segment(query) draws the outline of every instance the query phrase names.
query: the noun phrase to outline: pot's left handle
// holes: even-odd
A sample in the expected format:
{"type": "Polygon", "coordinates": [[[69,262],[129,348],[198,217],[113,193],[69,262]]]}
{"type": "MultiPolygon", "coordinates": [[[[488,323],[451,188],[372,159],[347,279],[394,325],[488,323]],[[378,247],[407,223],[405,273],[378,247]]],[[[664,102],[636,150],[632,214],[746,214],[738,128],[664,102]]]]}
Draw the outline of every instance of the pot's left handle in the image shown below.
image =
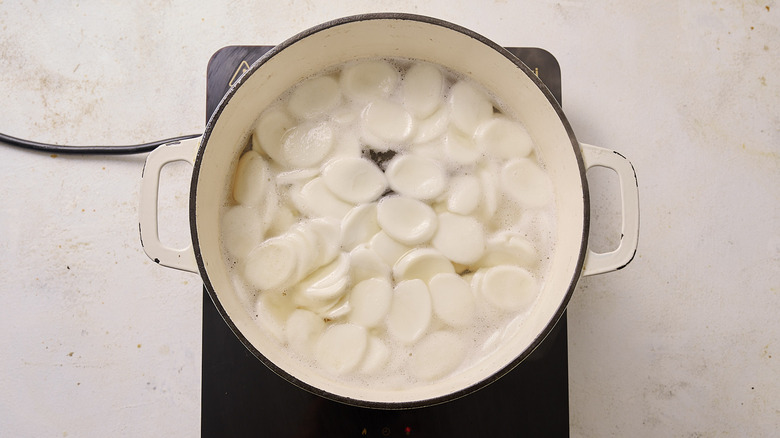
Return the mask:
{"type": "Polygon", "coordinates": [[[148,156],[145,163],[141,182],[139,212],[139,227],[141,244],[147,256],[158,264],[168,267],[197,273],[198,269],[191,242],[186,248],[178,249],[167,246],[160,241],[158,230],[158,195],[161,169],[168,163],[179,161],[184,161],[194,165],[195,157],[202,137],[198,137],[164,145],[153,150],[148,156]]]}

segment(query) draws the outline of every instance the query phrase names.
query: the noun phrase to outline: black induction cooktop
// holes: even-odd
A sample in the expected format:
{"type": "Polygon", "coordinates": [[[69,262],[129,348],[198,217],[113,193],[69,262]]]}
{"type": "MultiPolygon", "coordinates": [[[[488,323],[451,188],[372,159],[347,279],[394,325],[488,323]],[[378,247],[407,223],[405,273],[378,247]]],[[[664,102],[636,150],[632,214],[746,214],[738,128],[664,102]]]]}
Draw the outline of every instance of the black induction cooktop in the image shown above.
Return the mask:
{"type": "MultiPolygon", "coordinates": [[[[403,410],[384,410],[355,407],[328,400],[300,389],[272,372],[249,352],[225,323],[204,288],[203,303],[203,339],[201,437],[501,437],[566,437],[569,433],[567,333],[565,313],[545,340],[528,358],[499,380],[465,397],[436,406],[403,410]]],[[[207,69],[207,115],[211,115],[230,86],[259,58],[272,47],[268,46],[229,46],[218,51],[212,56],[207,69]]],[[[547,51],[535,48],[508,48],[534,71],[557,99],[561,103],[560,69],[556,59],[547,51]]]]}

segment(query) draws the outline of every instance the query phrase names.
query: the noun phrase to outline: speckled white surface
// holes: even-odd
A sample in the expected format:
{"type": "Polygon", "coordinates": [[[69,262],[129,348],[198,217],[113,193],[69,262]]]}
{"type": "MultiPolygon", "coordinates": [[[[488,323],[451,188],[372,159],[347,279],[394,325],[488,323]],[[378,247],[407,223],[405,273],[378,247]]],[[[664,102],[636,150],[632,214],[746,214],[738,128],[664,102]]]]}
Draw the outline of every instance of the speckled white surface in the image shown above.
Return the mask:
{"type": "MultiPolygon", "coordinates": [[[[773,1],[551,1],[531,2],[403,1],[367,2],[257,1],[37,2],[0,0],[0,132],[37,141],[73,144],[126,144],[203,131],[206,65],[212,53],[228,44],[274,44],[308,27],[339,16],[372,11],[403,11],[435,16],[466,26],[503,45],[544,47],[562,64],[563,107],[580,141],[618,150],[632,160],[640,179],[641,225],[640,249],[632,265],[621,271],[583,279],[569,308],[570,419],[572,436],[772,436],[780,427],[780,209],[780,62],[780,5],[773,1]]],[[[116,158],[50,156],[0,145],[0,437],[81,436],[198,436],[200,423],[201,285],[197,276],[159,267],[146,258],[138,242],[137,207],[143,156],[116,158]]],[[[186,190],[189,168],[184,163],[165,169],[161,208],[166,239],[181,244],[186,241],[186,190]]],[[[593,173],[595,245],[607,247],[615,241],[616,210],[612,180],[609,174],[593,173]]]]}

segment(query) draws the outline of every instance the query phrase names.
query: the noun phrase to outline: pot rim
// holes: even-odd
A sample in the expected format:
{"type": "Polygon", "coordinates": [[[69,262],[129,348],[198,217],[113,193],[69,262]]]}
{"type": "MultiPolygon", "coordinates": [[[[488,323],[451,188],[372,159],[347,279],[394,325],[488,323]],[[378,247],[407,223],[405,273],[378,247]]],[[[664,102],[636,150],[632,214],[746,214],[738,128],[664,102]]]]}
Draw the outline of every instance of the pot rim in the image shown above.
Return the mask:
{"type": "Polygon", "coordinates": [[[544,83],[518,58],[503,47],[472,30],[444,20],[423,15],[389,12],[378,12],[341,17],[309,28],[275,46],[250,66],[249,70],[238,79],[225,94],[208,120],[194,163],[190,188],[189,207],[189,222],[195,258],[201,278],[210,297],[224,321],[247,349],[259,360],[277,375],[307,392],[346,404],[361,407],[380,409],[399,409],[418,408],[445,403],[468,395],[495,382],[511,371],[533,353],[549,334],[564,314],[580,276],[587,252],[590,221],[590,199],[584,163],[577,139],[560,105],[544,83]],[[195,209],[199,176],[205,149],[218,119],[240,87],[264,64],[278,53],[300,40],[324,30],[350,23],[370,20],[411,20],[447,28],[475,39],[504,56],[527,75],[542,92],[555,111],[569,138],[579,171],[583,200],[583,226],[580,248],[574,272],[562,301],[545,327],[537,335],[529,346],[504,367],[487,377],[449,394],[426,399],[398,402],[371,401],[347,397],[329,392],[300,380],[271,361],[256,348],[242,333],[220,302],[218,295],[209,278],[200,249],[195,209]]]}

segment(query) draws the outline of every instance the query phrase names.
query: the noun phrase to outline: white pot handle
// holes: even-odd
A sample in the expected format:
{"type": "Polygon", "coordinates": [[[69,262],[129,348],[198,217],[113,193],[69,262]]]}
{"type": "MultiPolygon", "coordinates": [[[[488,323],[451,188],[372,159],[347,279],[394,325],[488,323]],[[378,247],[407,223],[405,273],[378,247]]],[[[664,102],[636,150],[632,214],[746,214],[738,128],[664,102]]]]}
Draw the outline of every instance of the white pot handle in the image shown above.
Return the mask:
{"type": "Polygon", "coordinates": [[[168,267],[197,273],[198,269],[191,242],[186,248],[178,249],[169,247],[160,242],[158,230],[158,194],[161,169],[167,164],[176,161],[184,161],[194,165],[195,157],[202,137],[198,137],[164,145],[153,150],[147,157],[142,176],[139,209],[139,227],[141,244],[147,256],[158,264],[168,267]]]}
{"type": "Polygon", "coordinates": [[[627,158],[615,151],[581,143],[580,144],[586,170],[592,167],[599,166],[611,169],[617,173],[619,180],[622,211],[622,223],[620,243],[615,250],[605,253],[596,253],[588,248],[583,270],[581,275],[586,276],[608,272],[620,269],[627,265],[634,257],[637,249],[639,232],[639,206],[638,185],[635,170],[627,158]]]}

